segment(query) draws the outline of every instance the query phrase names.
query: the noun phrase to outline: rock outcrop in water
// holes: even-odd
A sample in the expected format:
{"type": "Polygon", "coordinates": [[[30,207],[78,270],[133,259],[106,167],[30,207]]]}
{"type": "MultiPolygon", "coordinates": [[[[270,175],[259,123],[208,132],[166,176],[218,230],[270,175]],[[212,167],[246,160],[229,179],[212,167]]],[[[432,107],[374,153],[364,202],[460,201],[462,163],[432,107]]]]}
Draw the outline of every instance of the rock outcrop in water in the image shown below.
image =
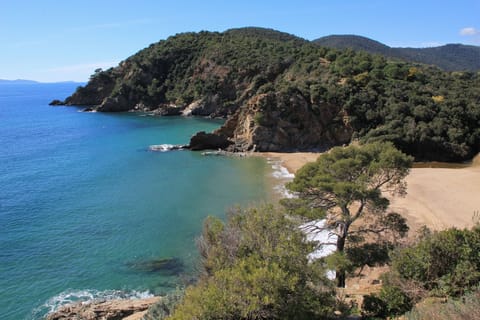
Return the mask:
{"type": "Polygon", "coordinates": [[[387,60],[382,57],[354,51],[329,49],[291,35],[271,30],[256,28],[232,29],[222,33],[207,32],[179,34],[145,48],[113,68],[105,71],[97,70],[88,83],[62,102],[55,101],[51,104],[82,105],[103,112],[136,111],[152,112],[159,115],[193,115],[226,118],[226,124],[212,134],[197,134],[191,141],[191,149],[220,148],[235,151],[288,151],[322,149],[359,139],[363,141],[389,140],[404,152],[414,155],[419,160],[459,161],[470,158],[480,151],[480,91],[480,75],[466,72],[447,73],[432,67],[387,60]]]}
{"type": "Polygon", "coordinates": [[[140,319],[145,311],[153,304],[159,301],[160,297],[151,297],[153,298],[139,299],[127,299],[103,301],[81,302],[64,306],[55,312],[50,314],[45,318],[48,320],[108,320],[133,319],[140,319]]]}

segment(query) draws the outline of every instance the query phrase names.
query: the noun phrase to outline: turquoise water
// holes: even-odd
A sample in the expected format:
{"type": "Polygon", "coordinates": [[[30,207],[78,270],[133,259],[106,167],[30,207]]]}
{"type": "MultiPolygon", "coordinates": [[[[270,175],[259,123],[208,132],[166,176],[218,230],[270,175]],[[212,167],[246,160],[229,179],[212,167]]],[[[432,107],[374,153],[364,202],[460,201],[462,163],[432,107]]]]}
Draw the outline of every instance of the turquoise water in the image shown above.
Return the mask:
{"type": "Polygon", "coordinates": [[[0,85],[0,233],[0,309],[1,319],[11,320],[39,318],[56,305],[83,297],[137,296],[164,293],[179,285],[194,274],[196,259],[195,239],[201,232],[202,220],[208,215],[224,216],[224,211],[235,204],[246,204],[267,199],[266,175],[270,169],[264,160],[256,158],[241,159],[222,157],[206,157],[197,152],[184,151],[154,152],[148,151],[148,145],[165,143],[178,144],[187,143],[193,133],[200,130],[212,130],[220,125],[219,121],[196,118],[161,118],[129,113],[123,114],[83,113],[74,107],[48,107],[48,102],[55,98],[63,98],[75,90],[75,84],[40,84],[36,85],[0,85]],[[184,266],[181,274],[168,274],[143,270],[132,267],[140,261],[162,258],[175,258],[184,266]]]}

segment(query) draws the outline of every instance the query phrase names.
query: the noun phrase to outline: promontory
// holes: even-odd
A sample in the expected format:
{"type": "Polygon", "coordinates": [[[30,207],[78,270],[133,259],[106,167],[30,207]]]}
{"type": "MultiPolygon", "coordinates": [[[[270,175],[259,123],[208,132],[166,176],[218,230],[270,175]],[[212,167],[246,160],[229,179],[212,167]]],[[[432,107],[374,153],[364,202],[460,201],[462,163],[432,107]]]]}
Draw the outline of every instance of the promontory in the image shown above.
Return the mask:
{"type": "Polygon", "coordinates": [[[480,151],[480,73],[462,70],[446,72],[437,67],[388,58],[350,49],[338,49],[328,48],[292,35],[268,29],[254,28],[242,28],[216,32],[182,33],[151,45],[123,61],[116,67],[104,71],[99,69],[92,75],[89,82],[63,101],[55,101],[55,104],[86,106],[101,112],[139,111],[152,112],[162,115],[188,115],[226,118],[224,125],[213,133],[203,133],[195,137],[199,147],[220,148],[232,151],[287,151],[320,150],[357,140],[364,141],[388,140],[418,160],[461,161],[469,159],[480,151]]]}

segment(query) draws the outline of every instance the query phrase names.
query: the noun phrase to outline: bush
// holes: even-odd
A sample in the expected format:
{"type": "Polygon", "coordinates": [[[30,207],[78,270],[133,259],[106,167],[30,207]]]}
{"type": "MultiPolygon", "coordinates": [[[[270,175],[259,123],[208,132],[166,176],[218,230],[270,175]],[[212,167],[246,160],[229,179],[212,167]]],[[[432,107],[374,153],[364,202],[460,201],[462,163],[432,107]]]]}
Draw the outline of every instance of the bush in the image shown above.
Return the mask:
{"type": "Polygon", "coordinates": [[[203,234],[199,241],[199,246],[202,257],[203,273],[197,284],[186,289],[185,296],[169,319],[302,319],[325,318],[333,313],[335,301],[332,283],[325,277],[326,271],[319,263],[309,263],[307,256],[313,249],[313,245],[305,243],[305,236],[294,223],[280,211],[270,206],[245,210],[238,209],[231,212],[226,223],[214,218],[208,218],[205,223],[203,234]]]}
{"type": "Polygon", "coordinates": [[[402,314],[411,309],[414,304],[427,297],[436,297],[446,299],[457,298],[477,288],[480,283],[480,232],[480,226],[476,225],[472,230],[459,230],[454,228],[434,233],[424,232],[424,236],[416,245],[396,251],[392,256],[392,264],[391,271],[383,276],[384,283],[379,296],[369,296],[364,305],[366,314],[378,316],[402,314]]]}
{"type": "Polygon", "coordinates": [[[369,318],[375,317],[379,317],[384,318],[387,316],[387,307],[385,302],[380,298],[376,295],[372,294],[363,297],[362,310],[362,315],[369,318]]]}
{"type": "Polygon", "coordinates": [[[402,279],[415,281],[421,283],[425,290],[431,292],[431,295],[443,297],[450,296],[459,296],[465,293],[465,291],[476,286],[480,281],[480,257],[478,253],[480,250],[480,226],[477,226],[471,230],[465,230],[451,229],[432,234],[421,241],[415,246],[410,248],[406,248],[395,253],[392,258],[392,268],[402,279]]]}
{"type": "Polygon", "coordinates": [[[172,314],[175,307],[183,298],[185,292],[178,290],[174,292],[163,297],[156,303],[150,306],[146,314],[144,315],[142,320],[161,320],[172,314]]]}
{"type": "Polygon", "coordinates": [[[384,318],[388,316],[393,316],[405,313],[411,309],[413,305],[412,300],[403,292],[398,287],[390,286],[383,286],[378,296],[374,294],[369,295],[364,297],[362,306],[363,314],[370,317],[377,317],[384,318]]]}

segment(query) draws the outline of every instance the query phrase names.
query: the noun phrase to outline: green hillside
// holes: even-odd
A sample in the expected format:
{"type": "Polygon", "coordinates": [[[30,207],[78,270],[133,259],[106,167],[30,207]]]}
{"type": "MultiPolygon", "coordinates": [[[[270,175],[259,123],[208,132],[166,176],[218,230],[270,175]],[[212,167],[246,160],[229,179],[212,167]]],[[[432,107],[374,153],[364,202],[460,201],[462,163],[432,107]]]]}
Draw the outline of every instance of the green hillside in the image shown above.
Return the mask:
{"type": "Polygon", "coordinates": [[[480,77],[478,73],[462,72],[443,72],[438,68],[398,61],[391,61],[383,57],[349,49],[340,50],[323,47],[294,36],[268,29],[248,28],[229,30],[223,33],[207,32],[179,34],[151,45],[120,63],[118,67],[104,71],[98,70],[84,87],[80,88],[62,103],[69,105],[86,105],[101,111],[124,111],[133,110],[153,112],[163,115],[196,115],[227,118],[226,124],[214,134],[230,151],[277,151],[318,150],[349,142],[353,139],[364,141],[388,140],[404,151],[415,156],[417,160],[433,160],[456,161],[469,159],[480,150],[480,77]]]}
{"type": "Polygon", "coordinates": [[[356,50],[360,50],[374,54],[381,54],[388,58],[402,59],[407,61],[433,65],[447,71],[471,71],[475,72],[480,70],[480,47],[476,46],[457,44],[448,44],[443,46],[423,48],[392,48],[381,43],[365,37],[353,35],[331,35],[314,40],[313,42],[319,45],[331,48],[342,49],[350,48],[356,50]]]}

